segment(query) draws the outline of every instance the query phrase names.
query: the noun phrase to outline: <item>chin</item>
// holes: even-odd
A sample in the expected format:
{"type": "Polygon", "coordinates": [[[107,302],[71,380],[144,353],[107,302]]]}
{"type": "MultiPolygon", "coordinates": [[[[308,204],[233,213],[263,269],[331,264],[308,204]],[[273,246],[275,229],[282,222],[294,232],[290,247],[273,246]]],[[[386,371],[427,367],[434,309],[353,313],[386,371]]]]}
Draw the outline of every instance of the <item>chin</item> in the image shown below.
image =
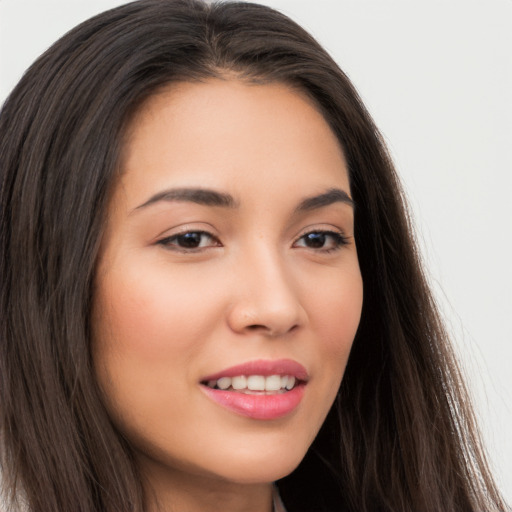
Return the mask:
{"type": "Polygon", "coordinates": [[[280,452],[264,457],[255,457],[251,459],[238,457],[234,460],[225,460],[225,464],[222,471],[221,478],[240,484],[257,484],[273,482],[285,477],[294,471],[298,466],[304,457],[305,453],[293,455],[287,455],[280,452]]]}

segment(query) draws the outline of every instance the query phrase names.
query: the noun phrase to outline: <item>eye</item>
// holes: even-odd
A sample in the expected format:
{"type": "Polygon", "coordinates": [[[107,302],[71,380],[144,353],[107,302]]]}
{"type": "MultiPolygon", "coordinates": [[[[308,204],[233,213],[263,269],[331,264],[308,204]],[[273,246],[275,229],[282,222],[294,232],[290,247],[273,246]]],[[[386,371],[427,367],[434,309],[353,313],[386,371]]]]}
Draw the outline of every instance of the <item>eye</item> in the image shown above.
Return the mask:
{"type": "Polygon", "coordinates": [[[211,247],[217,247],[221,245],[218,239],[209,233],[204,231],[189,231],[180,233],[161,239],[156,243],[170,249],[182,250],[183,251],[201,249],[211,247]]]}
{"type": "Polygon", "coordinates": [[[331,231],[312,231],[303,235],[294,243],[294,247],[302,247],[327,252],[335,251],[343,246],[348,244],[348,239],[339,232],[331,231]]]}

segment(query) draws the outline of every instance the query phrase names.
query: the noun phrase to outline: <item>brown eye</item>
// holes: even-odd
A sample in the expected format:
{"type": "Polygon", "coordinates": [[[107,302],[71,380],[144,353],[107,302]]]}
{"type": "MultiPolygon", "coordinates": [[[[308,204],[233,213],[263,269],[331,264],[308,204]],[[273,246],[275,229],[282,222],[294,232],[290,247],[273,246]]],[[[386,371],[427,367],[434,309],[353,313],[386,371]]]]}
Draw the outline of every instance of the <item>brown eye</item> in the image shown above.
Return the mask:
{"type": "Polygon", "coordinates": [[[158,244],[172,249],[191,250],[219,246],[220,244],[218,240],[209,233],[202,231],[190,231],[170,236],[158,241],[158,244]]]}
{"type": "Polygon", "coordinates": [[[181,247],[186,248],[196,248],[201,246],[202,238],[204,238],[203,233],[194,232],[186,233],[182,235],[178,235],[176,238],[176,244],[181,247]]]}
{"type": "Polygon", "coordinates": [[[313,248],[320,248],[324,247],[328,234],[321,232],[323,233],[309,233],[304,236],[304,242],[306,247],[313,248]]]}
{"type": "Polygon", "coordinates": [[[345,237],[340,233],[332,231],[313,231],[301,236],[294,245],[296,247],[302,247],[319,250],[326,252],[335,250],[348,243],[345,237]]]}

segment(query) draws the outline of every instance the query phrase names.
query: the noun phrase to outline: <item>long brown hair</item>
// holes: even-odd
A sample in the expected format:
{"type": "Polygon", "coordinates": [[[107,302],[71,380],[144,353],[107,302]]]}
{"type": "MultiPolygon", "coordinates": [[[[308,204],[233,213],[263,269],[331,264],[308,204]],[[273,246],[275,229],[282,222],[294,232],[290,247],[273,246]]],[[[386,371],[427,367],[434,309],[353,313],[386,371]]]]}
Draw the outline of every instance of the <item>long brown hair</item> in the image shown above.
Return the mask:
{"type": "Polygon", "coordinates": [[[356,204],[355,233],[364,285],[363,315],[339,393],[322,429],[300,466],[277,484],[289,512],[308,511],[500,511],[507,509],[489,473],[466,392],[424,276],[405,209],[402,191],[380,135],[349,80],[317,42],[295,23],[268,7],[245,3],[206,4],[198,0],[141,0],[104,13],[73,29],[35,62],[6,101],[0,115],[0,281],[0,411],[1,461],[8,498],[26,501],[31,511],[143,512],[144,492],[129,443],[117,432],[106,413],[94,375],[89,348],[92,293],[95,266],[111,186],[118,172],[124,131],[133,113],[148,96],[167,83],[232,75],[251,82],[285,82],[307,93],[315,102],[337,136],[347,159],[353,196],[356,204]]]}

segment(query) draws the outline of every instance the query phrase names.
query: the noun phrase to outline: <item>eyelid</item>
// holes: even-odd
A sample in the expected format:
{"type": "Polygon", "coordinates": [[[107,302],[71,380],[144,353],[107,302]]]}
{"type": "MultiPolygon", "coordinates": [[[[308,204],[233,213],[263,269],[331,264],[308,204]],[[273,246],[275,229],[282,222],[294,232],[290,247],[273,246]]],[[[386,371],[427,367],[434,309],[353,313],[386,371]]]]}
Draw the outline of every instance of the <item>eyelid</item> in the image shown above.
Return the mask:
{"type": "Polygon", "coordinates": [[[350,237],[346,236],[342,230],[333,226],[323,227],[308,226],[302,230],[298,237],[294,240],[293,246],[308,249],[317,253],[330,253],[342,248],[350,243],[350,237]],[[298,242],[310,234],[319,234],[332,237],[336,246],[328,248],[320,247],[319,248],[309,247],[306,245],[301,245],[297,246],[298,242]]]}
{"type": "Polygon", "coordinates": [[[186,222],[171,227],[167,227],[156,235],[153,240],[153,243],[157,243],[161,239],[167,238],[185,233],[192,232],[204,232],[213,236],[217,236],[214,234],[216,230],[210,223],[201,221],[196,222],[192,221],[190,222],[186,222]]]}
{"type": "Polygon", "coordinates": [[[345,230],[337,226],[332,224],[320,223],[316,223],[308,225],[301,229],[295,239],[295,241],[306,235],[310,233],[333,233],[339,235],[348,240],[351,236],[346,235],[345,230]]]}
{"type": "Polygon", "coordinates": [[[221,247],[222,245],[218,237],[210,231],[196,227],[187,226],[183,226],[176,231],[164,236],[160,236],[155,242],[155,245],[160,245],[166,249],[184,253],[189,253],[198,252],[212,248],[221,247]],[[193,247],[184,247],[177,244],[170,243],[177,240],[180,236],[184,236],[188,234],[198,234],[202,236],[207,236],[210,240],[214,242],[205,246],[193,247]]]}

